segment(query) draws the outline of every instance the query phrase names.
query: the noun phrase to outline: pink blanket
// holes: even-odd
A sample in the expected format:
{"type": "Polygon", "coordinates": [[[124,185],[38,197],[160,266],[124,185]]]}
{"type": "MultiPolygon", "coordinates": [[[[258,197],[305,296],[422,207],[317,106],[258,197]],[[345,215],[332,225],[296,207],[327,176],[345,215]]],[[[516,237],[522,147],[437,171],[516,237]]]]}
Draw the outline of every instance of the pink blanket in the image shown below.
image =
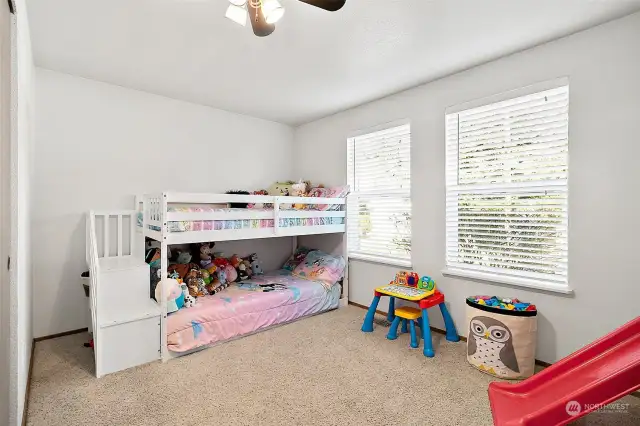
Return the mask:
{"type": "Polygon", "coordinates": [[[198,298],[196,306],[178,311],[167,318],[168,349],[175,352],[184,352],[203,346],[251,333],[266,327],[286,322],[338,307],[341,288],[337,285],[328,290],[320,283],[292,276],[290,271],[276,271],[239,284],[235,284],[215,295],[198,298]],[[253,291],[257,285],[271,283],[282,284],[286,289],[268,292],[253,291]]]}

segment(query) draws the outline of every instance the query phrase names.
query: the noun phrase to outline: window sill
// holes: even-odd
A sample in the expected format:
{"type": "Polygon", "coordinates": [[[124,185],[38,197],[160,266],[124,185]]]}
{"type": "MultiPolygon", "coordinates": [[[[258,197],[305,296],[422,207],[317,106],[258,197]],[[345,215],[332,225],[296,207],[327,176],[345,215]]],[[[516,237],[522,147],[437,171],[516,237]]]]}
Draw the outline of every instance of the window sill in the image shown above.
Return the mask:
{"type": "Polygon", "coordinates": [[[350,254],[348,257],[349,260],[356,260],[371,263],[384,265],[402,267],[412,269],[412,264],[410,260],[394,259],[385,258],[381,257],[364,255],[360,254],[350,254]]]}
{"type": "Polygon", "coordinates": [[[572,294],[573,290],[567,285],[558,283],[548,282],[531,279],[514,277],[502,276],[494,274],[457,269],[445,269],[441,271],[443,275],[456,277],[467,278],[483,281],[488,283],[503,284],[525,288],[531,290],[540,290],[565,294],[572,294]]]}

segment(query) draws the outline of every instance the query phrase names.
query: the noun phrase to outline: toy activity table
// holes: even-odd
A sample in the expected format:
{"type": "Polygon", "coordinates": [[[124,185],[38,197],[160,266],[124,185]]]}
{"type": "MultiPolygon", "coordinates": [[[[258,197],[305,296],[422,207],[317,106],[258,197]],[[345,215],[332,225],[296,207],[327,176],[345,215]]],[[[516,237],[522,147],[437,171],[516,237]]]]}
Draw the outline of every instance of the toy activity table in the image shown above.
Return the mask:
{"type": "Polygon", "coordinates": [[[395,300],[396,298],[417,303],[422,312],[422,318],[417,321],[418,325],[421,329],[424,345],[423,355],[427,357],[433,357],[434,353],[429,322],[427,311],[428,308],[438,305],[444,320],[446,331],[446,340],[456,342],[460,339],[452,319],[445,304],[444,294],[437,290],[435,292],[402,285],[389,284],[384,286],[378,287],[374,290],[374,297],[365,317],[361,330],[364,332],[373,332],[373,321],[381,296],[390,296],[389,305],[389,309],[387,319],[393,322],[395,319],[395,300]]]}

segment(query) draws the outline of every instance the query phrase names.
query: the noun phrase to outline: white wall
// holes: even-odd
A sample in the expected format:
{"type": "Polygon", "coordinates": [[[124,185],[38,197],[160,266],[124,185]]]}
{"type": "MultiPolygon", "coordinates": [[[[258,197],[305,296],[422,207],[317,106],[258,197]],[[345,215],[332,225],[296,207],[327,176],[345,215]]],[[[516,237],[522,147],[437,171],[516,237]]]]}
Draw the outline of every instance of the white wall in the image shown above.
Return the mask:
{"type": "MultiPolygon", "coordinates": [[[[296,130],[296,175],[330,184],[340,184],[346,181],[346,139],[351,132],[399,119],[410,118],[412,128],[413,265],[416,270],[433,276],[446,296],[459,333],[465,335],[465,296],[477,294],[513,295],[536,304],[539,309],[539,333],[537,359],[549,362],[555,361],[640,314],[640,287],[636,282],[640,272],[638,212],[639,207],[640,159],[640,55],[637,47],[640,36],[640,12],[630,16],[430,83],[303,126],[296,130]],[[444,111],[449,106],[568,75],[570,82],[570,172],[569,278],[575,294],[567,296],[444,277],[439,273],[445,267],[445,154],[444,111]],[[325,161],[318,161],[317,151],[322,151],[325,161]]],[[[350,299],[358,304],[369,305],[374,287],[392,277],[396,268],[357,261],[350,261],[350,299]]],[[[431,312],[434,326],[442,328],[443,323],[437,312],[431,312]]]]}
{"type": "MultiPolygon", "coordinates": [[[[34,189],[34,242],[33,246],[34,272],[34,333],[36,337],[86,327],[86,300],[77,277],[85,270],[85,229],[84,214],[90,209],[133,208],[133,194],[165,191],[220,192],[231,189],[259,189],[279,179],[291,179],[293,130],[288,126],[157,96],[37,68],[36,73],[37,110],[34,189]]],[[[291,244],[289,239],[277,239],[275,251],[284,253],[279,257],[284,257],[291,244]]]]}

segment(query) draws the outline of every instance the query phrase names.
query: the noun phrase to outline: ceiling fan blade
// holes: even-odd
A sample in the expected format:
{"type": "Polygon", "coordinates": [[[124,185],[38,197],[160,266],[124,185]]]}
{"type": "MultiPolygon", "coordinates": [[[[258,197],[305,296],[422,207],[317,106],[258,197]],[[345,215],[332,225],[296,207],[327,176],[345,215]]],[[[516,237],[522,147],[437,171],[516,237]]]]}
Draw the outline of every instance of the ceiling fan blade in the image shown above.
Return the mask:
{"type": "Polygon", "coordinates": [[[265,20],[261,7],[257,8],[252,7],[249,1],[248,7],[249,19],[251,23],[253,31],[256,36],[262,37],[270,35],[275,29],[275,25],[271,24],[268,24],[265,20]]]}
{"type": "Polygon", "coordinates": [[[347,0],[298,0],[308,4],[329,11],[334,12],[342,8],[345,4],[347,0]]]}

